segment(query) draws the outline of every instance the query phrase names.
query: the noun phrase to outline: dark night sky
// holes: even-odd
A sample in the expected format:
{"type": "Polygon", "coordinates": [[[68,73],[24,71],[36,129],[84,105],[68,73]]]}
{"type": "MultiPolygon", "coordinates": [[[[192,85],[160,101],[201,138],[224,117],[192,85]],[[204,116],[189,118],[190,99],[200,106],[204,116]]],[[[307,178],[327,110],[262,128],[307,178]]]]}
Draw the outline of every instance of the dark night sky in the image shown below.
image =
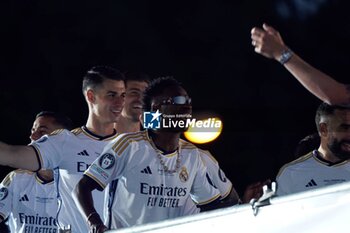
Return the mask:
{"type": "Polygon", "coordinates": [[[277,63],[254,53],[250,39],[250,29],[266,22],[279,29],[286,43],[296,52],[312,64],[343,82],[348,82],[346,76],[350,62],[349,55],[350,23],[347,1],[335,0],[299,1],[283,0],[265,1],[255,0],[239,1],[217,0],[164,1],[14,1],[2,3],[0,91],[1,105],[1,140],[13,144],[25,144],[29,142],[28,135],[35,114],[44,109],[60,111],[70,116],[78,127],[86,122],[87,108],[80,90],[83,74],[93,65],[111,65],[123,71],[129,70],[144,71],[153,77],[173,75],[185,84],[194,101],[194,110],[215,112],[224,119],[224,131],[218,140],[202,147],[211,150],[222,166],[227,175],[240,190],[247,184],[254,181],[274,177],[279,167],[293,158],[292,154],[299,139],[315,131],[313,120],[315,110],[320,102],[300,86],[285,69],[277,63]]]}

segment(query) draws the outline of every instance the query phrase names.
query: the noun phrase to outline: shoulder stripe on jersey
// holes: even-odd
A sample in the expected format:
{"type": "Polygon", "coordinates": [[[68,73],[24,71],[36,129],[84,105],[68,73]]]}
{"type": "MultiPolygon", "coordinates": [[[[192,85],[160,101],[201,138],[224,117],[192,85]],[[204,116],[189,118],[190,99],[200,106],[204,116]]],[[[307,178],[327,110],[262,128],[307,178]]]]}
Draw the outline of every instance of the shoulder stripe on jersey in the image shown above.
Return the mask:
{"type": "Polygon", "coordinates": [[[120,151],[116,152],[119,156],[123,153],[125,149],[129,146],[131,142],[136,142],[141,141],[146,139],[142,137],[136,137],[134,138],[129,139],[125,144],[124,142],[123,146],[118,150],[120,151]]]}
{"type": "Polygon", "coordinates": [[[64,131],[64,129],[59,129],[55,130],[49,134],[50,136],[59,134],[60,133],[64,131]]]}
{"type": "MultiPolygon", "coordinates": [[[[185,147],[180,146],[181,150],[194,150],[198,149],[195,147],[189,147],[185,146],[185,147]]],[[[197,152],[199,152],[198,150],[197,152]]]]}
{"type": "Polygon", "coordinates": [[[19,169],[17,169],[13,171],[14,173],[19,174],[33,174],[34,172],[27,170],[19,169]]]}
{"type": "Polygon", "coordinates": [[[8,173],[4,179],[3,178],[2,185],[3,185],[7,187],[10,185],[15,174],[15,172],[13,171],[9,173],[8,173]]]}
{"type": "Polygon", "coordinates": [[[218,162],[208,150],[205,150],[199,149],[200,152],[206,155],[216,164],[218,164],[218,162]]]}
{"type": "Polygon", "coordinates": [[[189,142],[182,139],[180,139],[180,142],[181,148],[190,149],[198,148],[195,146],[195,145],[189,142]]]}
{"type": "Polygon", "coordinates": [[[120,137],[118,141],[113,144],[112,148],[115,152],[116,151],[121,147],[131,138],[134,138],[141,137],[143,136],[138,133],[130,133],[126,134],[120,137]]]}
{"type": "Polygon", "coordinates": [[[194,146],[190,146],[184,145],[186,146],[181,146],[182,149],[187,149],[192,150],[198,148],[194,146]]]}
{"type": "Polygon", "coordinates": [[[121,148],[120,148],[118,153],[116,154],[121,155],[124,151],[128,146],[129,146],[131,142],[136,142],[144,140],[144,138],[136,138],[128,140],[128,142],[124,144],[125,145],[121,148]]]}
{"type": "Polygon", "coordinates": [[[14,176],[18,174],[25,174],[32,175],[34,172],[27,170],[19,169],[15,169],[17,170],[12,171],[6,175],[7,176],[3,179],[2,184],[5,186],[9,186],[12,181],[14,176]]]}
{"type": "Polygon", "coordinates": [[[194,145],[188,141],[184,140],[185,139],[180,139],[180,143],[183,145],[194,145]]]}
{"type": "Polygon", "coordinates": [[[303,156],[301,156],[301,157],[286,164],[280,168],[280,169],[276,177],[280,176],[283,171],[288,167],[298,163],[300,163],[308,159],[314,155],[312,154],[314,153],[310,152],[309,153],[303,156]]]}
{"type": "Polygon", "coordinates": [[[71,133],[75,134],[73,135],[77,135],[81,133],[82,133],[82,129],[79,127],[80,128],[76,128],[72,130],[71,129],[71,133]]]}
{"type": "Polygon", "coordinates": [[[138,140],[146,139],[145,134],[141,132],[137,132],[137,133],[126,134],[121,137],[112,147],[112,149],[118,154],[122,154],[118,151],[120,151],[120,149],[125,147],[128,146],[131,140],[140,139],[138,140]],[[127,144],[126,146],[124,145],[127,144]]]}

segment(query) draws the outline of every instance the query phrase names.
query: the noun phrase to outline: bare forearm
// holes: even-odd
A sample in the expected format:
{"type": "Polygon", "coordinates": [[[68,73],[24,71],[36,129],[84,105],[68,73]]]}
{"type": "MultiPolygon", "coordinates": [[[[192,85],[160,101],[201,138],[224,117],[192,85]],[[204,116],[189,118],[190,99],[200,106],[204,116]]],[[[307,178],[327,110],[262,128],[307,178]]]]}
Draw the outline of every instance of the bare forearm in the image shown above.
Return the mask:
{"type": "Polygon", "coordinates": [[[338,82],[326,74],[315,68],[303,60],[295,53],[292,58],[285,64],[285,68],[308,90],[317,97],[323,101],[329,104],[339,104],[341,105],[350,103],[350,95],[349,90],[346,85],[338,82]]]}
{"type": "Polygon", "coordinates": [[[280,58],[285,51],[288,51],[288,48],[283,41],[279,32],[270,26],[264,24],[262,28],[254,27],[251,32],[252,43],[256,52],[268,58],[272,58],[284,64],[287,69],[304,87],[321,100],[330,104],[346,105],[350,105],[350,91],[349,86],[338,82],[336,80],[310,65],[294,53],[288,61],[280,58]]]}
{"type": "Polygon", "coordinates": [[[7,143],[0,142],[0,164],[3,165],[12,167],[35,171],[39,169],[40,165],[35,152],[33,148],[29,146],[16,146],[5,144],[7,143]]]}
{"type": "Polygon", "coordinates": [[[77,206],[82,214],[86,220],[91,232],[104,232],[107,228],[104,226],[102,221],[99,215],[96,211],[94,207],[94,204],[92,195],[92,191],[97,188],[96,183],[86,176],[82,176],[84,177],[79,181],[74,190],[73,197],[77,204],[77,206]]]}
{"type": "Polygon", "coordinates": [[[91,213],[96,212],[96,211],[94,207],[92,195],[92,190],[89,190],[86,186],[79,182],[74,191],[74,198],[79,209],[82,215],[87,219],[87,218],[91,213]]]}

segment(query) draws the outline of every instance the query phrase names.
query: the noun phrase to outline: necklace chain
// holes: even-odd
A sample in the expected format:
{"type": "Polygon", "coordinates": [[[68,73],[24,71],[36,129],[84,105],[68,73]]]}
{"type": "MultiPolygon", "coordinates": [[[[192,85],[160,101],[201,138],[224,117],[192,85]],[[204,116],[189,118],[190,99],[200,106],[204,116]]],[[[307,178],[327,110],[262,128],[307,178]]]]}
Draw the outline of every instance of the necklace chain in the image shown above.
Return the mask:
{"type": "Polygon", "coordinates": [[[180,167],[181,161],[180,156],[180,152],[179,148],[175,151],[177,151],[177,157],[175,167],[174,169],[169,169],[169,168],[165,163],[160,152],[159,151],[156,146],[151,135],[149,135],[150,140],[151,138],[151,143],[154,147],[156,151],[158,159],[159,159],[161,165],[162,165],[164,173],[172,174],[177,172],[177,171],[180,167]]]}
{"type": "Polygon", "coordinates": [[[180,164],[181,162],[179,150],[177,150],[177,157],[176,162],[175,169],[169,169],[167,165],[165,165],[165,163],[160,153],[158,152],[157,151],[157,156],[160,161],[160,163],[162,166],[165,173],[167,173],[171,174],[176,173],[179,168],[180,168],[180,164]]]}

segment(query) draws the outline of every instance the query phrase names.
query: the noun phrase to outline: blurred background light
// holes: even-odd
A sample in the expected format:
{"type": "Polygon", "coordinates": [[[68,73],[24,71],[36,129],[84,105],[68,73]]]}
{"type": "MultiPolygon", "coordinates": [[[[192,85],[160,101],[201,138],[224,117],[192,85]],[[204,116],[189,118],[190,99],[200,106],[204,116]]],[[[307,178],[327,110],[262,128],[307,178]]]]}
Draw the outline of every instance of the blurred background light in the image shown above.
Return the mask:
{"type": "Polygon", "coordinates": [[[220,127],[212,127],[211,126],[209,130],[205,130],[197,128],[195,127],[197,126],[192,127],[190,126],[188,130],[184,133],[185,138],[190,141],[197,144],[203,144],[211,142],[218,138],[221,133],[223,128],[223,124],[220,118],[216,117],[213,118],[201,119],[198,120],[203,121],[209,121],[213,124],[218,125],[220,125],[220,127]]]}

